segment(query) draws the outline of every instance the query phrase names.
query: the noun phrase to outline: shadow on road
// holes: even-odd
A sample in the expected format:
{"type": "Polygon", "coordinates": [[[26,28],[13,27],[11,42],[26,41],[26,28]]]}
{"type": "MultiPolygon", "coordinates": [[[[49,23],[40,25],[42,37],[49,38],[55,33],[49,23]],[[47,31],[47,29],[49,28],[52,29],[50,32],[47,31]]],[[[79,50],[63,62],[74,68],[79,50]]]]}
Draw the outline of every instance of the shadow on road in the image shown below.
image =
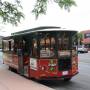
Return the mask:
{"type": "Polygon", "coordinates": [[[75,82],[72,80],[68,82],[66,82],[62,80],[44,80],[40,81],[36,81],[39,83],[47,86],[55,89],[58,88],[67,88],[65,89],[69,88],[74,87],[80,88],[79,84],[76,82],[75,82]]]}

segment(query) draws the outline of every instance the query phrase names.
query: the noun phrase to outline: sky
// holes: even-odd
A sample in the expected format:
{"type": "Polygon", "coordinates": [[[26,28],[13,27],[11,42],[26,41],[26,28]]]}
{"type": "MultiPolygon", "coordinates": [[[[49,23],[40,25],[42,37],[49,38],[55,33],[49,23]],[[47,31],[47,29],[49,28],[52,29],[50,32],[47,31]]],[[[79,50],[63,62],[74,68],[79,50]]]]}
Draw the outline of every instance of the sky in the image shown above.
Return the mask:
{"type": "Polygon", "coordinates": [[[21,0],[21,3],[23,7],[23,11],[25,15],[25,19],[21,21],[21,23],[16,27],[9,24],[3,26],[3,28],[1,27],[2,30],[0,31],[0,35],[8,36],[9,35],[13,32],[21,31],[24,30],[29,29],[34,27],[43,26],[59,26],[63,28],[66,28],[79,31],[85,30],[89,30],[90,28],[90,0],[75,0],[77,5],[75,8],[75,6],[71,7],[70,12],[67,11],[63,9],[60,9],[58,5],[55,3],[53,3],[53,0],[49,0],[52,1],[48,3],[47,12],[47,14],[45,15],[40,15],[38,19],[36,20],[34,15],[31,12],[35,4],[35,0],[21,0]]]}

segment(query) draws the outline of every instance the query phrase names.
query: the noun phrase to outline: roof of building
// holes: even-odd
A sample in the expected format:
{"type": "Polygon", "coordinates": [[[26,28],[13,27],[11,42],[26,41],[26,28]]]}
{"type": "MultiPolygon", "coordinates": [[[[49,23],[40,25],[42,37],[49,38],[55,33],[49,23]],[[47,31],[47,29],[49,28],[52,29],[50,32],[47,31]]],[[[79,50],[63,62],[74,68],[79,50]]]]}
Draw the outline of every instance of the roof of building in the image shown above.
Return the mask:
{"type": "Polygon", "coordinates": [[[90,33],[90,30],[83,30],[85,31],[81,31],[81,33],[90,33]]]}

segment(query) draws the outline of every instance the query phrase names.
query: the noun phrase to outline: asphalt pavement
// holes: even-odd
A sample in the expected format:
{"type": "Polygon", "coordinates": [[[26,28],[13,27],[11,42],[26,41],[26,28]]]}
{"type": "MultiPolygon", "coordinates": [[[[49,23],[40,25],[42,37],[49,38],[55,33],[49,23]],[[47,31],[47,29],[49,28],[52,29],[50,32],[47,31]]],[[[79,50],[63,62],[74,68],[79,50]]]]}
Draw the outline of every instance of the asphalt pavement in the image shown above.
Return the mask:
{"type": "MultiPolygon", "coordinates": [[[[79,74],[73,77],[70,82],[59,81],[58,79],[58,81],[56,80],[49,81],[49,80],[37,82],[37,81],[27,79],[15,73],[8,70],[6,65],[0,64],[0,90],[53,90],[51,89],[60,90],[90,90],[90,51],[89,53],[85,53],[81,54],[78,55],[79,59],[79,74]]],[[[0,56],[0,60],[3,60],[2,59],[0,56]]],[[[0,61],[1,63],[2,61],[0,61]]]]}
{"type": "Polygon", "coordinates": [[[70,82],[59,81],[55,80],[51,81],[43,81],[38,83],[40,83],[47,86],[52,88],[56,90],[90,90],[90,52],[86,53],[80,53],[78,54],[79,64],[79,74],[78,74],[72,78],[70,82]]]}
{"type": "Polygon", "coordinates": [[[89,64],[90,64],[90,51],[87,52],[89,53],[79,53],[78,56],[79,62],[83,62],[89,64]]]}

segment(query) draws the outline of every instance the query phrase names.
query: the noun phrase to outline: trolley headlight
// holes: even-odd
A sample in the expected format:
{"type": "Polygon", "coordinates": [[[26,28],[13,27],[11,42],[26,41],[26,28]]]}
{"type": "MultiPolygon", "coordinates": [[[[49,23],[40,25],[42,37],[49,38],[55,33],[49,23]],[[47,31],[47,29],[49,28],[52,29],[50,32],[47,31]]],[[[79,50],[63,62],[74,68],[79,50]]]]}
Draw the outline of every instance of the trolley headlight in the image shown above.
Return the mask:
{"type": "Polygon", "coordinates": [[[72,63],[74,66],[76,63],[75,59],[72,63]]]}
{"type": "Polygon", "coordinates": [[[45,65],[44,67],[43,65],[41,68],[42,71],[45,71],[46,69],[45,65]]]}

